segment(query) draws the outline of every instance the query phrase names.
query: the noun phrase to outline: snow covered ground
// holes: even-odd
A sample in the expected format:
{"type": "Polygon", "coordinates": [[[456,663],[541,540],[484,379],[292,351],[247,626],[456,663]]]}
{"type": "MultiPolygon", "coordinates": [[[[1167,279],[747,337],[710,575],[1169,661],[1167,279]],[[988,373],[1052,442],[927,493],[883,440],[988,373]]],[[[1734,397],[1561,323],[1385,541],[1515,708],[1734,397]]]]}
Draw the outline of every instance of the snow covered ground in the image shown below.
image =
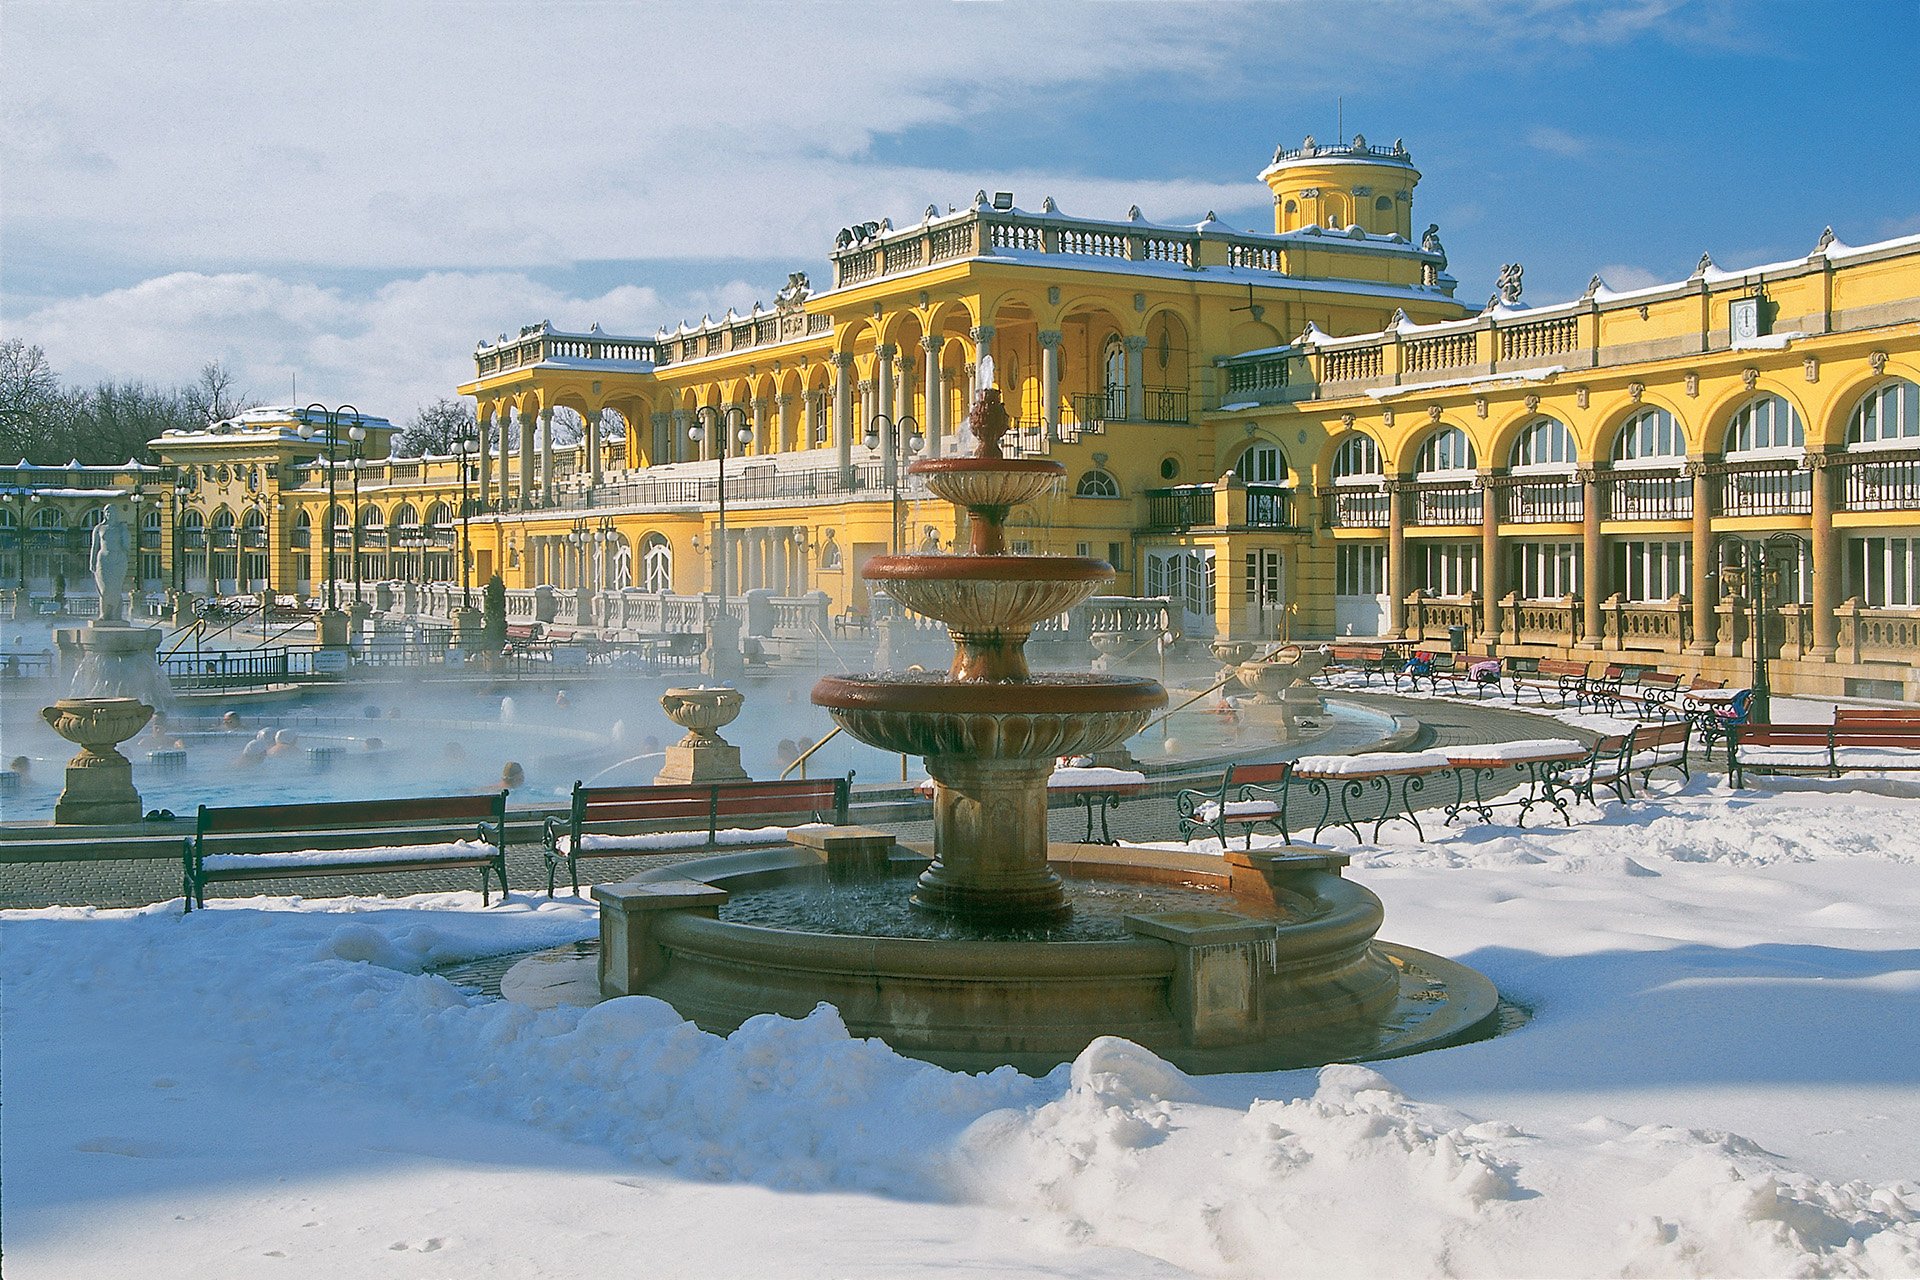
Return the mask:
{"type": "Polygon", "coordinates": [[[470,998],[423,966],[590,936],[591,905],[523,897],[484,913],[475,897],[223,901],[207,912],[54,910],[0,916],[4,1027],[4,1237],[8,1277],[755,1275],[1216,1275],[1907,1274],[1920,1271],[1920,788],[1803,783],[1738,793],[1702,780],[1676,796],[1607,809],[1574,829],[1484,826],[1359,851],[1351,874],[1385,898],[1389,938],[1465,960],[1534,1012],[1526,1026],[1497,1040],[1367,1067],[1190,1079],[1123,1041],[1102,1041],[1049,1078],[953,1075],[849,1038],[830,1009],[801,1022],[759,1018],[727,1040],[700,1033],[647,998],[544,1011],[470,998]]]}

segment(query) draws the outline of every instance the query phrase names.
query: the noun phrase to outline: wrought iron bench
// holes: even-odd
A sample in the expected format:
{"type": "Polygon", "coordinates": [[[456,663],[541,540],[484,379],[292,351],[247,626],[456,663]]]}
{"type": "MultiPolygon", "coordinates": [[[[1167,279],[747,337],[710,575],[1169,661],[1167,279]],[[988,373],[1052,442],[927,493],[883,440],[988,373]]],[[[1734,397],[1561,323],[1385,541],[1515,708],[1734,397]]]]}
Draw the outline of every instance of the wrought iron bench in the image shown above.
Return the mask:
{"type": "Polygon", "coordinates": [[[1256,827],[1270,826],[1277,830],[1283,842],[1291,841],[1287,823],[1287,794],[1293,766],[1291,761],[1270,764],[1228,765],[1217,788],[1180,790],[1174,795],[1180,836],[1190,842],[1203,832],[1220,841],[1223,850],[1228,846],[1230,826],[1243,828],[1248,849],[1256,827]]]}

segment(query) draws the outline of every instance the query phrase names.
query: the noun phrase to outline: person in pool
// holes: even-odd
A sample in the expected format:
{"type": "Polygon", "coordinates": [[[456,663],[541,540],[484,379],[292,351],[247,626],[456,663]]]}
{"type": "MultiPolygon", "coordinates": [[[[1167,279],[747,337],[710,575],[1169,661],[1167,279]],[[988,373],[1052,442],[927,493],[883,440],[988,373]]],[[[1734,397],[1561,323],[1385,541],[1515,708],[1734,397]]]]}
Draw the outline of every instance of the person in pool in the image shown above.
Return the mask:
{"type": "Polygon", "coordinates": [[[503,767],[500,779],[500,786],[509,791],[523,786],[525,782],[525,772],[521,764],[515,761],[507,761],[503,767]]]}

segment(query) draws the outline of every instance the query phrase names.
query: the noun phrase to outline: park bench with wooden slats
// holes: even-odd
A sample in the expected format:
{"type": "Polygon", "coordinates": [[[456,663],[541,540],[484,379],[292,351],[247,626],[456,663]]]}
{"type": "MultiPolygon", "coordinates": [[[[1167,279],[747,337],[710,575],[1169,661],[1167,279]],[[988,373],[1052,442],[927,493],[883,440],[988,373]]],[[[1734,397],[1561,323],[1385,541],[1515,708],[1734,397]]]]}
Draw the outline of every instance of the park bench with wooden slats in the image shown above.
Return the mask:
{"type": "Polygon", "coordinates": [[[1328,648],[1329,659],[1326,670],[1359,672],[1369,684],[1377,677],[1392,682],[1405,662],[1404,657],[1394,648],[1336,644],[1328,648]]]}
{"type": "Polygon", "coordinates": [[[1516,701],[1523,689],[1533,688],[1542,705],[1546,703],[1547,690],[1553,690],[1562,704],[1576,699],[1585,686],[1589,672],[1589,663],[1554,659],[1509,656],[1504,662],[1503,676],[1512,688],[1516,701]]]}
{"type": "Polygon", "coordinates": [[[509,892],[504,854],[506,790],[488,794],[230,807],[199,806],[194,833],[183,842],[183,888],[188,912],[204,903],[208,883],[260,879],[479,868],[484,902],[490,903],[490,875],[497,875],[504,896],[509,892]]]}
{"type": "Polygon", "coordinates": [[[574,893],[579,893],[578,860],[583,857],[611,856],[628,857],[696,849],[779,843],[750,828],[722,827],[722,820],[785,818],[793,825],[817,821],[846,824],[852,774],[839,778],[601,787],[574,786],[567,818],[547,817],[543,834],[549,897],[554,895],[558,869],[565,864],[574,893]]]}
{"type": "Polygon", "coordinates": [[[1920,772],[1920,724],[1890,724],[1883,721],[1873,726],[1752,724],[1731,726],[1727,731],[1729,773],[1736,787],[1743,785],[1746,774],[1823,774],[1833,778],[1852,771],[1920,772]]]}
{"type": "Polygon", "coordinates": [[[1630,747],[1626,760],[1626,773],[1639,773],[1643,789],[1650,785],[1652,774],[1661,768],[1678,772],[1684,781],[1690,781],[1690,746],[1694,728],[1690,721],[1683,717],[1638,725],[1632,730],[1630,747]]]}
{"type": "Polygon", "coordinates": [[[1256,826],[1270,826],[1277,830],[1283,842],[1291,842],[1287,824],[1287,797],[1293,762],[1281,762],[1269,764],[1228,765],[1217,788],[1179,790],[1175,797],[1180,837],[1190,842],[1201,833],[1209,834],[1227,848],[1230,825],[1244,829],[1248,849],[1256,826]]]}
{"type": "Polygon", "coordinates": [[[1603,735],[1594,743],[1586,761],[1568,772],[1567,782],[1574,795],[1590,804],[1598,805],[1595,787],[1606,786],[1623,804],[1633,796],[1628,761],[1633,733],[1603,735]]]}

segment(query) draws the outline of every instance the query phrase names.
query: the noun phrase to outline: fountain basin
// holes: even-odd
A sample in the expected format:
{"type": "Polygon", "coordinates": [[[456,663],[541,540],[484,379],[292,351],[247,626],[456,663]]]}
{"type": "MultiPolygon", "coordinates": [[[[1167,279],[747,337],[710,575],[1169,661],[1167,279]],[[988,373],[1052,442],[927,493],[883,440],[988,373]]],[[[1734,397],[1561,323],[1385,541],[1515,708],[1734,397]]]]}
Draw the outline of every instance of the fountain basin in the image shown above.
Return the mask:
{"type": "Polygon", "coordinates": [[[909,465],[909,473],[924,478],[933,494],[966,509],[1004,513],[1008,508],[1030,500],[1048,491],[1066,473],[1063,465],[1052,460],[965,456],[920,460],[909,465]]]}
{"type": "Polygon", "coordinates": [[[1111,566],[1097,559],[1053,556],[891,555],[872,558],[861,571],[865,579],[883,585],[889,595],[911,610],[949,625],[957,633],[1028,631],[1037,622],[1065,612],[1115,576],[1111,566]]]}
{"type": "MultiPolygon", "coordinates": [[[[1221,911],[1180,910],[1129,918],[1134,937],[1104,942],[972,941],[825,934],[739,923],[722,918],[728,896],[827,877],[828,854],[795,847],[708,859],[650,872],[629,883],[595,890],[602,903],[601,993],[656,995],[707,1031],[725,1034],[760,1012],[802,1018],[823,1000],[836,1006],[853,1035],[878,1037],[902,1053],[956,1069],[983,1070],[1006,1064],[1039,1073],[1072,1059],[1096,1036],[1123,1035],[1190,1071],[1270,1070],[1402,1053],[1463,1037],[1493,1012],[1498,998],[1482,977],[1450,962],[1373,940],[1383,916],[1378,898],[1321,860],[1275,875],[1200,854],[1056,844],[1052,865],[1072,883],[1087,879],[1216,889],[1221,911]],[[1422,990],[1407,1001],[1409,982],[1422,990]]],[[[924,851],[894,846],[885,869],[898,879],[927,865],[924,851]]]]}
{"type": "Polygon", "coordinates": [[[965,756],[1051,761],[1063,755],[1091,754],[1137,733],[1167,698],[1159,682],[1147,678],[1053,673],[1031,683],[955,683],[936,673],[905,673],[897,675],[828,676],[816,683],[811,698],[851,735],[887,751],[926,756],[965,756]]]}

